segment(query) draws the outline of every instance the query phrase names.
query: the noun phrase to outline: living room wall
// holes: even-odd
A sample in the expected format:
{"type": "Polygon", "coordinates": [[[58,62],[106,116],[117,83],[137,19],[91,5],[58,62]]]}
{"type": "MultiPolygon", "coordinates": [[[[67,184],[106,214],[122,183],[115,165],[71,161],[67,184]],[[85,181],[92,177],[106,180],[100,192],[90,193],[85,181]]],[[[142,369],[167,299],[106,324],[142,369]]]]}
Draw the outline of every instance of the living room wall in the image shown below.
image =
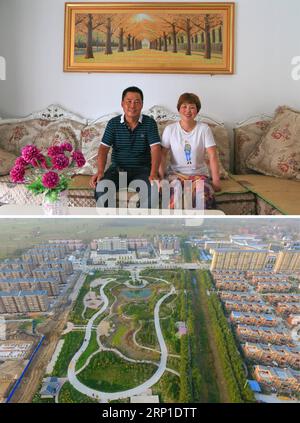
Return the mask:
{"type": "Polygon", "coordinates": [[[177,99],[182,92],[189,91],[195,92],[201,97],[203,106],[202,112],[224,121],[229,125],[253,115],[265,112],[271,114],[278,105],[286,104],[300,109],[300,81],[292,80],[292,58],[300,55],[300,28],[299,24],[300,8],[300,0],[236,0],[236,27],[235,74],[214,76],[204,75],[152,74],[113,74],[63,73],[64,20],[64,0],[0,0],[0,56],[4,57],[6,62],[6,80],[0,80],[0,117],[13,117],[24,116],[54,103],[88,118],[95,118],[107,113],[120,110],[120,93],[126,86],[137,85],[143,89],[145,96],[145,109],[157,103],[175,111],[177,99]]]}

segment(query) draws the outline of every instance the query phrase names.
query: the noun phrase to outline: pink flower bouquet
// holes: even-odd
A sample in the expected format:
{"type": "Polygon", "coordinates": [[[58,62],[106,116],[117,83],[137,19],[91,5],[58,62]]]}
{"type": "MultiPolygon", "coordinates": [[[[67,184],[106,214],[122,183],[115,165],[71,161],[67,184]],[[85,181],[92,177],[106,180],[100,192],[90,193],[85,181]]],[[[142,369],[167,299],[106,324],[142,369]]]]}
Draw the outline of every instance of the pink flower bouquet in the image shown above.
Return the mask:
{"type": "Polygon", "coordinates": [[[34,145],[28,145],[23,148],[21,152],[21,156],[17,158],[13,167],[10,172],[11,181],[15,183],[26,183],[26,187],[35,194],[39,194],[44,193],[46,198],[53,202],[57,200],[59,193],[67,189],[70,181],[70,168],[79,167],[83,167],[85,163],[85,159],[83,155],[80,151],[75,151],[70,143],[67,140],[59,145],[55,145],[48,148],[46,156],[34,145]],[[33,171],[26,175],[28,169],[33,171]]]}

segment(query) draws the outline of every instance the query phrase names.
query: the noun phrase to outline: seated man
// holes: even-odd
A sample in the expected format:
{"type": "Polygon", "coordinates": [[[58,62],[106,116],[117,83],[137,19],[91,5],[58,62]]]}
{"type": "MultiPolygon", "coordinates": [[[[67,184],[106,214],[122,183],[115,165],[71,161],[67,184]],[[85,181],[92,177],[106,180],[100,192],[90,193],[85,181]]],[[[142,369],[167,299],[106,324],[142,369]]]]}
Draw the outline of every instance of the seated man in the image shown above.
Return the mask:
{"type": "Polygon", "coordinates": [[[101,197],[106,193],[108,188],[104,188],[105,184],[100,182],[110,181],[114,183],[117,191],[119,190],[119,176],[120,172],[127,172],[127,186],[133,181],[144,181],[148,189],[146,198],[142,196],[140,198],[140,208],[151,208],[151,182],[158,179],[158,169],[161,151],[160,140],[156,123],[152,118],[141,114],[143,103],[143,93],[138,87],[129,87],[123,91],[121,103],[124,113],[111,119],[108,123],[99,148],[98,157],[98,173],[92,177],[90,184],[95,190],[95,196],[98,206],[107,206],[108,200],[101,201],[101,197]],[[112,146],[112,163],[105,173],[104,173],[108,152],[112,146]]]}

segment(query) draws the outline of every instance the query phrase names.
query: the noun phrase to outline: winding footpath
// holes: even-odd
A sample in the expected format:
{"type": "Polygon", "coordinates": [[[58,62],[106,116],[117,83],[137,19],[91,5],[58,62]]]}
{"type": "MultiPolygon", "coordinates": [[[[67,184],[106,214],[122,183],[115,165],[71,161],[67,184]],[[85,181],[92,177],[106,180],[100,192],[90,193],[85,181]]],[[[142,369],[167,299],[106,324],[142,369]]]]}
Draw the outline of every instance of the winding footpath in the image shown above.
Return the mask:
{"type": "Polygon", "coordinates": [[[90,388],[78,380],[76,372],[76,365],[79,358],[87,348],[89,344],[92,332],[94,322],[107,308],[109,304],[108,298],[104,292],[104,287],[111,281],[107,280],[101,287],[100,291],[100,295],[103,300],[103,304],[101,308],[89,321],[86,328],[85,337],[82,345],[73,357],[68,368],[68,376],[69,382],[73,385],[75,389],[82,393],[91,397],[102,401],[117,400],[140,394],[144,392],[158,382],[167,368],[166,366],[168,355],[167,347],[162,334],[159,319],[159,312],[161,304],[170,296],[176,293],[174,286],[172,286],[170,292],[166,294],[156,303],[154,311],[154,318],[155,328],[160,348],[161,356],[158,368],[154,374],[146,381],[140,385],[134,388],[122,391],[111,393],[101,391],[90,388]]]}

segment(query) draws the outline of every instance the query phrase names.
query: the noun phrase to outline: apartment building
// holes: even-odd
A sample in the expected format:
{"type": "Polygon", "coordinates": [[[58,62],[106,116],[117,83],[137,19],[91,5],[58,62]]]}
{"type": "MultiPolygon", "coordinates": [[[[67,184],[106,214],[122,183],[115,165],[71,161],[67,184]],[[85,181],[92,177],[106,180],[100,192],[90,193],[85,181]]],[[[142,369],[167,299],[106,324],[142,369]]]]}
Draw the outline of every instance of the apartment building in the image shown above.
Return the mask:
{"type": "Polygon", "coordinates": [[[219,281],[215,282],[215,285],[218,290],[230,291],[247,292],[249,289],[249,287],[247,283],[245,283],[238,281],[233,280],[229,280],[227,281],[219,281]]]}
{"type": "Polygon", "coordinates": [[[285,250],[280,252],[279,251],[274,267],[274,272],[300,272],[300,251],[296,250],[285,250]]]}
{"type": "Polygon", "coordinates": [[[227,311],[251,312],[256,313],[271,313],[272,310],[270,306],[266,305],[263,301],[259,302],[243,301],[234,301],[222,298],[221,294],[220,296],[224,302],[224,307],[225,307],[227,311]]]}
{"type": "Polygon", "coordinates": [[[0,269],[0,279],[11,279],[27,277],[32,277],[33,275],[33,271],[26,271],[22,268],[17,268],[19,269],[0,269]]]}
{"type": "Polygon", "coordinates": [[[287,319],[287,323],[291,326],[295,326],[300,325],[300,315],[295,315],[291,314],[287,319]]]}
{"type": "Polygon", "coordinates": [[[275,309],[278,314],[284,315],[286,316],[290,314],[299,314],[300,312],[300,303],[290,303],[280,302],[276,304],[276,309],[275,309]]]}
{"type": "Polygon", "coordinates": [[[0,313],[5,314],[25,313],[30,312],[43,312],[48,310],[49,304],[47,291],[38,290],[34,291],[12,291],[8,292],[0,291],[0,313]]]}
{"type": "Polygon", "coordinates": [[[66,273],[67,274],[71,274],[73,271],[73,265],[71,261],[69,260],[61,260],[58,259],[49,261],[43,264],[43,267],[47,267],[50,269],[56,269],[66,273]]]}
{"type": "Polygon", "coordinates": [[[255,287],[256,291],[261,293],[278,292],[288,293],[289,292],[293,289],[293,285],[291,283],[285,282],[276,282],[278,283],[272,282],[258,282],[255,287]]]}
{"type": "Polygon", "coordinates": [[[232,311],[230,314],[230,318],[231,322],[237,324],[239,323],[249,325],[263,326],[267,326],[274,327],[278,325],[278,320],[274,315],[270,314],[259,314],[255,313],[247,312],[232,311]]]}
{"type": "Polygon", "coordinates": [[[270,343],[278,345],[286,345],[294,347],[294,342],[290,333],[287,329],[283,329],[276,327],[260,327],[241,324],[236,325],[236,332],[239,338],[245,341],[254,342],[270,343]]]}
{"type": "Polygon", "coordinates": [[[210,271],[226,269],[231,270],[240,270],[244,271],[249,270],[260,270],[265,269],[268,262],[269,250],[254,250],[240,249],[222,248],[218,248],[213,251],[213,256],[210,271]]]}
{"type": "Polygon", "coordinates": [[[44,279],[53,278],[59,282],[57,283],[66,283],[67,279],[67,275],[64,271],[57,269],[45,267],[40,267],[38,268],[33,270],[33,277],[37,279],[44,279]]]}
{"type": "Polygon", "coordinates": [[[250,284],[255,286],[256,285],[263,282],[266,283],[270,283],[287,282],[288,280],[288,276],[286,275],[280,274],[280,276],[278,275],[273,274],[265,275],[253,274],[255,275],[249,276],[247,277],[249,281],[250,284]]]}
{"type": "Polygon", "coordinates": [[[79,250],[83,248],[84,248],[84,244],[82,240],[72,240],[66,239],[68,240],[49,240],[49,244],[54,244],[59,245],[64,244],[66,247],[68,252],[74,251],[75,250],[79,250]]]}
{"type": "Polygon", "coordinates": [[[3,279],[5,280],[0,279],[0,291],[7,291],[5,292],[13,291],[28,290],[26,291],[46,290],[49,296],[57,296],[59,293],[59,287],[56,279],[52,278],[45,279],[25,278],[19,279],[3,279]]]}
{"type": "Polygon", "coordinates": [[[298,294],[290,293],[292,294],[280,294],[275,293],[273,294],[268,294],[263,297],[271,304],[276,304],[280,302],[291,303],[300,303],[300,295],[298,294]]]}
{"type": "Polygon", "coordinates": [[[31,272],[32,269],[36,267],[37,263],[38,262],[34,260],[24,261],[19,258],[15,259],[7,259],[0,262],[0,269],[5,270],[9,270],[22,269],[25,271],[31,272]]]}
{"type": "Polygon", "coordinates": [[[243,350],[246,357],[257,362],[263,363],[268,365],[276,363],[278,365],[282,367],[290,366],[296,369],[300,369],[300,351],[299,347],[289,347],[284,345],[282,346],[267,344],[246,342],[246,343],[242,345],[243,350]]]}
{"type": "Polygon", "coordinates": [[[257,381],[266,387],[274,387],[280,392],[284,392],[288,393],[295,392],[300,393],[300,376],[299,372],[293,371],[290,369],[281,369],[274,367],[270,367],[258,365],[254,367],[254,374],[257,381]]]}
{"type": "Polygon", "coordinates": [[[227,291],[229,292],[220,292],[219,295],[221,299],[221,300],[225,301],[226,300],[231,300],[235,302],[247,302],[260,303],[261,301],[261,296],[257,294],[247,293],[247,294],[240,292],[233,292],[227,291]]]}

